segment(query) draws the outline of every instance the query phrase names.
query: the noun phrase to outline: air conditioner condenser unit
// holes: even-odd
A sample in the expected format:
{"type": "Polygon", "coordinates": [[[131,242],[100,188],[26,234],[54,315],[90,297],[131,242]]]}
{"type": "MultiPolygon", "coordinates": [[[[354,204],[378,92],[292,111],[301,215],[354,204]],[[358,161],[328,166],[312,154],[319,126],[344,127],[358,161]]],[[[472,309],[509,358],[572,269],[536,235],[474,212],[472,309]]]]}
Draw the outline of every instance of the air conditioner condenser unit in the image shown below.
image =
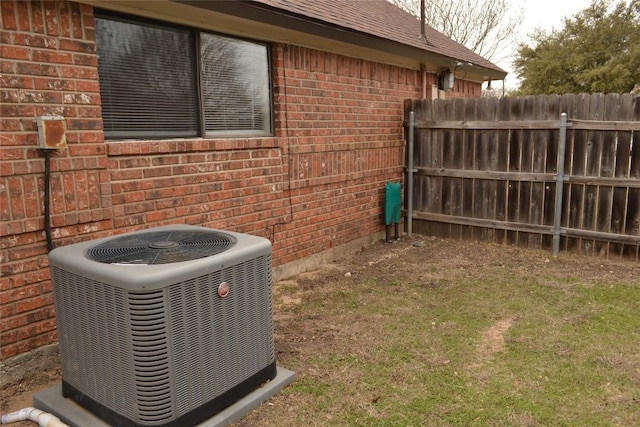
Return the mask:
{"type": "Polygon", "coordinates": [[[111,425],[120,427],[193,425],[219,412],[276,375],[272,305],[271,243],[266,239],[250,235],[186,225],[176,225],[156,228],[57,248],[50,253],[50,264],[59,336],[63,394],[111,425]]]}

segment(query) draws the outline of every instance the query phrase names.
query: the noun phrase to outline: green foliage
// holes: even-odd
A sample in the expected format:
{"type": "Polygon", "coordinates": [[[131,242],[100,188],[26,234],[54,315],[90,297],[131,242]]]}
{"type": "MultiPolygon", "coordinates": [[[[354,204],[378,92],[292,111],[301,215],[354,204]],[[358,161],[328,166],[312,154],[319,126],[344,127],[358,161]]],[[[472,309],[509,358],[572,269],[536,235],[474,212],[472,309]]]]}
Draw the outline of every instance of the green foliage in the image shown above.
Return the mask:
{"type": "Polygon", "coordinates": [[[514,63],[517,74],[522,81],[518,95],[580,93],[626,93],[631,91],[640,80],[640,0],[631,0],[627,3],[623,1],[613,4],[613,0],[594,0],[590,6],[569,19],[563,20],[563,27],[548,33],[539,29],[531,35],[532,45],[520,44],[514,63]]]}

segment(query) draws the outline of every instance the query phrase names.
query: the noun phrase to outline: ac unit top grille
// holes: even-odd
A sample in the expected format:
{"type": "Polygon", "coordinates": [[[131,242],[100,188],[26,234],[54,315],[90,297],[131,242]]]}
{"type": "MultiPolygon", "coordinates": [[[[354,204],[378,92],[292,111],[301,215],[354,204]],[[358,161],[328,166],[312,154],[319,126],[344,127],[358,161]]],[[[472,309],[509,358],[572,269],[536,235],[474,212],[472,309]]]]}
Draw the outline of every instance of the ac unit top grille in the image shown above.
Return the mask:
{"type": "Polygon", "coordinates": [[[110,239],[87,250],[86,255],[89,259],[103,263],[112,264],[136,264],[145,265],[166,264],[193,260],[210,256],[223,252],[237,244],[236,238],[228,234],[213,230],[204,230],[200,229],[196,231],[182,230],[172,230],[134,233],[124,235],[110,239]]]}

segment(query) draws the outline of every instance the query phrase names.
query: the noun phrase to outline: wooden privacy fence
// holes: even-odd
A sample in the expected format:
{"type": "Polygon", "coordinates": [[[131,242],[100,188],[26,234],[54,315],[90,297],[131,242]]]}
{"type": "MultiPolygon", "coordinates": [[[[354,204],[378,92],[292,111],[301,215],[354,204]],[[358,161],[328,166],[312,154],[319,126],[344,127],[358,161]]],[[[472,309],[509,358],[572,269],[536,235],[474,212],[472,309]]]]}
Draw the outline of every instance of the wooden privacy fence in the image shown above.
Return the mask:
{"type": "Polygon", "coordinates": [[[484,240],[536,248],[553,248],[554,254],[561,249],[596,255],[615,255],[640,260],[640,99],[630,94],[610,94],[576,95],[438,100],[405,100],[405,125],[407,129],[407,172],[405,202],[408,230],[444,237],[484,240]]]}

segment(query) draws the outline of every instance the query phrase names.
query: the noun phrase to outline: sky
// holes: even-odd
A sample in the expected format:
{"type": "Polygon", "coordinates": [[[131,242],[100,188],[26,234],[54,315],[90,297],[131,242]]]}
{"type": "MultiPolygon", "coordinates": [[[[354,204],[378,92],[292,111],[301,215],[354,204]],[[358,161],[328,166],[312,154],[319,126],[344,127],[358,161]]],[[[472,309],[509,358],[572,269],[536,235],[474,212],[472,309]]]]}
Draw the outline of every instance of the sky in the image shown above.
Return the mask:
{"type": "MultiPolygon", "coordinates": [[[[549,31],[554,28],[559,29],[562,25],[562,20],[566,17],[572,17],[576,14],[590,5],[593,0],[510,0],[514,7],[522,7],[524,10],[524,18],[521,24],[519,35],[519,42],[529,42],[527,35],[533,32],[534,29],[539,28],[549,31]]],[[[505,88],[515,87],[519,84],[511,63],[514,58],[506,58],[503,60],[496,60],[494,63],[510,73],[505,80],[505,88]]]]}

